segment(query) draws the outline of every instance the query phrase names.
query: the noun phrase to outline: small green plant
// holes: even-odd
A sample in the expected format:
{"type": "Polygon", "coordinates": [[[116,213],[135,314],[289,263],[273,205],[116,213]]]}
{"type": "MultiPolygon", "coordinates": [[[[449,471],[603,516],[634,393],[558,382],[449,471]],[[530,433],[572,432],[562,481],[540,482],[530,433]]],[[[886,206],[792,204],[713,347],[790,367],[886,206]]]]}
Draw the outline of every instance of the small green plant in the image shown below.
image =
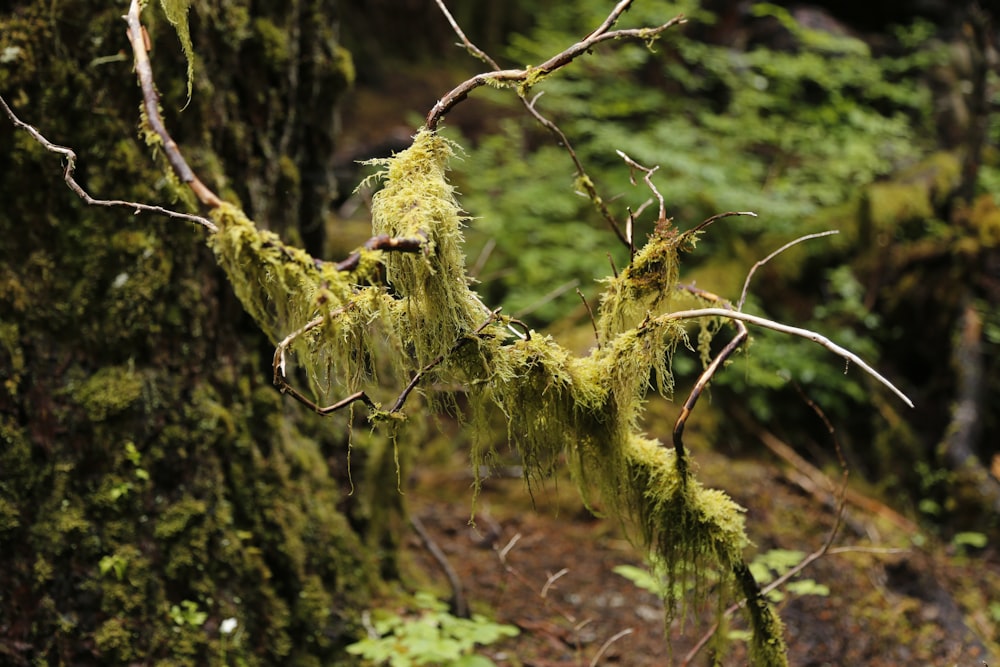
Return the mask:
{"type": "Polygon", "coordinates": [[[980,532],[968,531],[955,534],[950,542],[955,548],[957,553],[964,555],[971,550],[979,550],[985,548],[989,541],[987,535],[980,532]]]}
{"type": "Polygon", "coordinates": [[[109,572],[114,574],[115,578],[119,581],[123,580],[128,567],[128,562],[125,558],[118,554],[113,554],[102,557],[99,563],[99,570],[101,575],[105,577],[109,572]]]}
{"type": "Polygon", "coordinates": [[[420,592],[414,598],[419,611],[413,615],[403,615],[392,611],[375,610],[372,624],[373,635],[348,646],[347,653],[362,657],[368,664],[395,667],[408,667],[414,665],[438,665],[450,667],[488,667],[495,664],[491,659],[472,653],[477,645],[488,645],[506,637],[516,636],[520,631],[514,626],[497,623],[477,613],[468,619],[458,618],[449,613],[447,605],[428,593],[420,592]]]}
{"type": "Polygon", "coordinates": [[[207,619],[208,615],[206,612],[200,611],[197,603],[189,600],[184,600],[178,605],[172,605],[169,612],[171,620],[178,626],[188,625],[194,627],[201,627],[207,619]]]}
{"type": "MultiPolygon", "coordinates": [[[[785,574],[800,564],[805,557],[805,553],[795,550],[773,549],[756,556],[748,566],[759,583],[764,586],[785,574]]],[[[799,579],[787,583],[780,589],[773,589],[767,593],[769,599],[776,603],[783,600],[786,592],[792,594],[802,596],[809,595],[828,596],[830,592],[828,587],[811,579],[799,579]]]]}

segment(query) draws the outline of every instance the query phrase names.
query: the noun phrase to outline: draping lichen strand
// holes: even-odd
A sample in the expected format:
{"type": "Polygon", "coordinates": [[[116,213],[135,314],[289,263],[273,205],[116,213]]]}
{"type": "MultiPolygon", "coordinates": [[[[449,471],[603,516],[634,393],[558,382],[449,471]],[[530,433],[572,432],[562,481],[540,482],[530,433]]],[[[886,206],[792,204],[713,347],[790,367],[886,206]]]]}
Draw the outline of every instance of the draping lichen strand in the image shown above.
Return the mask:
{"type": "Polygon", "coordinates": [[[412,355],[419,364],[424,365],[449,351],[460,337],[477,328],[488,318],[489,312],[469,288],[465,269],[461,228],[464,218],[445,173],[453,150],[447,140],[428,130],[420,130],[410,147],[384,162],[383,187],[372,200],[373,232],[394,237],[426,237],[424,252],[416,255],[395,253],[385,257],[387,281],[402,299],[397,305],[400,340],[412,348],[412,355]]]}
{"type": "Polygon", "coordinates": [[[617,276],[606,280],[607,287],[601,298],[601,306],[598,321],[598,336],[603,341],[609,341],[616,335],[635,326],[648,315],[656,315],[669,305],[678,281],[678,250],[685,237],[670,229],[656,231],[646,244],[638,251],[630,264],[617,276]]]}
{"type": "Polygon", "coordinates": [[[330,321],[295,340],[293,345],[298,361],[305,369],[313,390],[319,395],[335,395],[342,390],[357,391],[373,378],[375,353],[372,349],[382,338],[371,334],[371,322],[386,309],[389,300],[382,290],[372,287],[361,288],[356,285],[377,264],[376,253],[366,252],[354,272],[339,271],[330,263],[319,265],[303,250],[285,245],[274,233],[259,229],[237,208],[225,203],[212,213],[220,231],[211,237],[209,243],[244,307],[273,342],[277,342],[318,316],[325,315],[330,321]]]}

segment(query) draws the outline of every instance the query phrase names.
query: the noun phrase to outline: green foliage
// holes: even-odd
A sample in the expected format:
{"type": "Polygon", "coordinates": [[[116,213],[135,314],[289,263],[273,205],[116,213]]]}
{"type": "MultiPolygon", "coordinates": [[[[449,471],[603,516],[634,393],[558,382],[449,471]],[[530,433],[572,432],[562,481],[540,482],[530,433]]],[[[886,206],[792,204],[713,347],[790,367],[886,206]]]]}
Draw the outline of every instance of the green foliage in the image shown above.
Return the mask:
{"type": "MultiPolygon", "coordinates": [[[[876,56],[859,40],[801,27],[780,6],[756,5],[757,21],[773,16],[799,44],[788,52],[759,47],[746,51],[704,43],[669,30],[652,50],[631,43],[608,46],[536,87],[545,93],[535,105],[565,130],[602,196],[621,220],[651,195],[643,188],[632,187],[614,151],[621,150],[643,164],[661,166],[653,180],[666,198],[668,214],[688,226],[722,210],[755,210],[759,219],[739,219],[737,234],[709,233],[703,242],[716,263],[733,254],[746,266],[793,235],[819,230],[818,212],[851,201],[863,186],[915,159],[926,148],[931,99],[916,73],[936,62],[937,57],[922,46],[929,33],[923,23],[901,32],[907,38],[896,56],[876,56]],[[747,246],[743,239],[757,235],[768,245],[747,246]]],[[[470,237],[475,248],[491,240],[496,244],[480,276],[484,291],[513,313],[529,309],[535,323],[558,320],[580,304],[572,292],[546,302],[549,292],[562,285],[578,285],[587,293],[597,275],[606,272],[608,251],[620,267],[627,259],[587,199],[571,195],[568,188],[574,179],[572,164],[547,133],[522,114],[502,124],[499,134],[481,139],[457,167],[467,209],[476,217],[470,237]]],[[[546,12],[529,34],[515,37],[506,55],[514,63],[537,62],[595,26],[606,11],[606,3],[591,0],[546,12]]],[[[715,19],[692,3],[638,3],[622,21],[630,25],[657,22],[683,10],[693,23],[709,24],[715,19]]],[[[638,238],[652,230],[648,213],[637,222],[638,238]]],[[[493,94],[495,103],[514,105],[515,101],[493,94]]]]}
{"type": "Polygon", "coordinates": [[[374,610],[372,624],[376,637],[368,637],[346,647],[349,654],[361,657],[369,664],[396,667],[407,667],[419,665],[439,665],[443,667],[487,667],[494,664],[492,660],[472,653],[477,646],[485,646],[519,634],[519,629],[514,626],[497,623],[479,614],[473,614],[469,619],[456,617],[449,613],[447,605],[426,592],[418,592],[413,599],[418,612],[405,616],[389,610],[374,610]]]}
{"type": "Polygon", "coordinates": [[[649,569],[630,565],[620,565],[615,567],[612,571],[632,582],[636,587],[653,593],[657,595],[662,595],[662,584],[652,573],[649,569]]]}
{"type": "Polygon", "coordinates": [[[951,542],[954,547],[962,552],[970,549],[982,549],[986,547],[989,541],[988,536],[980,532],[968,531],[964,531],[955,534],[952,538],[951,542]]]}
{"type": "Polygon", "coordinates": [[[188,625],[195,627],[201,627],[208,618],[208,614],[203,611],[199,610],[199,605],[195,602],[188,600],[184,600],[178,605],[172,605],[169,612],[171,620],[178,626],[188,625]]]}
{"type": "MultiPolygon", "coordinates": [[[[749,566],[755,577],[760,584],[765,585],[782,576],[800,564],[805,557],[804,552],[793,550],[773,549],[757,555],[751,562],[749,566]]],[[[811,579],[798,579],[786,583],[783,588],[770,591],[767,595],[771,601],[776,603],[782,601],[787,593],[800,596],[810,595],[827,596],[831,593],[828,587],[811,579]]]]}

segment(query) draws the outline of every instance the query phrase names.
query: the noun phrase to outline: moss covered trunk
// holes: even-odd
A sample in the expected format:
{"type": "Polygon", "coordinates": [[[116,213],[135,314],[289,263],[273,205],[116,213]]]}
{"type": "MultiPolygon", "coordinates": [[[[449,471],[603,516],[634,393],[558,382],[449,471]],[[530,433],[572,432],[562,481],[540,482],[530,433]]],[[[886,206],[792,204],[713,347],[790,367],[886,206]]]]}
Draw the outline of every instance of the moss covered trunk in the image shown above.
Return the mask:
{"type": "MultiPolygon", "coordinates": [[[[356,620],[378,583],[376,561],[344,507],[343,430],[280,400],[266,373],[266,341],[237,303],[204,243],[204,233],[183,223],[84,205],[61,183],[59,159],[4,120],[0,136],[0,664],[204,664],[226,660],[241,664],[327,664],[353,636],[356,620]]],[[[334,0],[302,0],[261,8],[235,0],[193,3],[191,19],[197,57],[192,101],[185,110],[185,66],[175,34],[162,19],[149,26],[165,112],[202,177],[272,229],[318,248],[325,204],[336,193],[327,158],[332,155],[335,102],[350,78],[350,62],[334,38],[334,0]]],[[[76,0],[57,4],[19,1],[0,15],[0,91],[23,119],[79,153],[78,181],[95,196],[183,206],[137,135],[139,98],[123,23],[124,4],[76,0]]]]}

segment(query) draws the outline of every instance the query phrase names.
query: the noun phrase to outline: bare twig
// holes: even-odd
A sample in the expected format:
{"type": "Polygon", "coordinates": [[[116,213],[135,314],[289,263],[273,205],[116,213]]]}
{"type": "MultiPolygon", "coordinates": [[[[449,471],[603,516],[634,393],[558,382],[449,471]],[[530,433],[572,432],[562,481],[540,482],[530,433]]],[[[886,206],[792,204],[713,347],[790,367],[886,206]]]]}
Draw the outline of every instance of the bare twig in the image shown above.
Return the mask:
{"type": "Polygon", "coordinates": [[[143,106],[149,126],[161,141],[163,149],[172,168],[180,181],[188,185],[201,202],[210,208],[216,208],[222,204],[222,200],[203,183],[193,172],[181,154],[177,145],[167,131],[159,111],[159,96],[155,88],[151,66],[148,55],[148,36],[140,21],[141,5],[140,0],[132,0],[126,19],[127,25],[127,35],[133,50],[136,74],[142,91],[143,106]]]}
{"type": "Polygon", "coordinates": [[[295,339],[325,323],[327,319],[343,313],[347,307],[341,307],[326,315],[317,317],[290,334],[276,346],[273,361],[273,377],[274,385],[283,393],[287,394],[304,405],[321,415],[325,416],[344,408],[358,401],[365,403],[372,410],[377,410],[378,406],[372,401],[364,391],[359,391],[335,403],[325,407],[321,407],[289,384],[285,374],[285,352],[295,339]]]}
{"type": "Polygon", "coordinates": [[[635,631],[631,628],[627,628],[617,633],[605,641],[593,658],[590,663],[590,667],[597,667],[600,659],[608,649],[613,644],[624,637],[630,635],[635,631]]]}
{"type": "Polygon", "coordinates": [[[505,566],[507,566],[507,557],[512,549],[523,536],[521,533],[516,533],[503,548],[497,551],[497,555],[500,562],[505,566]]]}
{"type": "Polygon", "coordinates": [[[587,196],[596,207],[617,237],[629,248],[630,242],[623,233],[618,222],[610,211],[603,197],[599,194],[593,181],[587,173],[568,138],[558,126],[539,112],[536,107],[536,102],[544,92],[539,92],[530,102],[521,94],[521,99],[529,113],[544,127],[552,133],[560,144],[565,148],[573,163],[577,174],[577,184],[584,189],[587,196]]]}
{"type": "Polygon", "coordinates": [[[750,282],[756,270],[784,251],[804,241],[827,236],[838,234],[839,230],[827,230],[829,231],[805,235],[795,239],[785,244],[754,264],[749,271],[745,279],[741,295],[735,310],[742,310],[747,295],[750,282]]]}
{"type": "Polygon", "coordinates": [[[461,580],[448,560],[446,555],[434,540],[423,524],[422,520],[416,514],[411,514],[409,518],[411,525],[425,547],[441,568],[449,582],[452,589],[452,607],[455,616],[461,618],[469,618],[469,608],[464,594],[461,580]]]}
{"type": "MultiPolygon", "coordinates": [[[[536,107],[536,102],[544,93],[540,92],[529,101],[524,92],[519,90],[518,95],[526,109],[538,122],[555,136],[558,142],[565,148],[573,163],[577,174],[577,182],[585,190],[587,195],[594,204],[617,237],[625,243],[625,239],[617,221],[608,208],[605,201],[598,193],[592,179],[588,175],[565,133],[553,122],[541,114],[536,107]]],[[[447,8],[442,0],[436,0],[437,5],[461,41],[461,45],[472,55],[497,71],[501,70],[499,63],[470,41],[447,8]]]]}
{"type": "Polygon", "coordinates": [[[540,591],[539,595],[543,598],[547,597],[548,591],[557,580],[568,574],[570,570],[567,568],[562,568],[554,574],[550,575],[540,591]]]}
{"type": "MultiPolygon", "coordinates": [[[[675,449],[677,464],[681,473],[682,480],[686,480],[687,465],[686,460],[686,454],[682,439],[687,420],[700,396],[717,371],[722,365],[748,337],[748,331],[745,324],[738,320],[733,320],[737,328],[737,333],[706,367],[702,372],[688,396],[675,422],[672,437],[672,441],[675,449]]],[[[731,304],[716,295],[697,288],[693,286],[682,286],[688,291],[704,299],[719,303],[728,311],[732,310],[731,304]]]]}
{"type": "Polygon", "coordinates": [[[757,213],[750,211],[731,211],[713,215],[703,221],[691,229],[686,231],[684,235],[691,235],[700,232],[718,220],[730,217],[739,216],[757,217],[757,213]]]}
{"type": "Polygon", "coordinates": [[[576,291],[584,305],[588,313],[594,332],[597,349],[601,349],[601,345],[596,320],[592,309],[586,298],[581,290],[577,287],[576,291]]]}
{"type": "Polygon", "coordinates": [[[625,38],[653,40],[670,27],[684,22],[683,16],[677,16],[661,26],[650,28],[610,30],[619,17],[631,4],[633,0],[622,0],[612,11],[602,24],[585,38],[539,65],[523,69],[514,69],[498,70],[479,74],[461,83],[438,101],[429,112],[426,119],[426,127],[430,130],[435,130],[443,117],[473,90],[488,83],[503,84],[520,84],[524,92],[540,79],[565,66],[603,41],[625,38]]]}
{"type": "Polygon", "coordinates": [[[807,339],[818,344],[859,367],[888,388],[907,405],[912,408],[914,404],[906,395],[888,380],[854,353],[834,343],[824,336],[813,331],[783,324],[764,318],[724,308],[705,308],[668,313],[659,316],[654,320],[661,321],[692,319],[707,317],[720,317],[743,321],[764,328],[807,339]]]}
{"type": "Polygon", "coordinates": [[[447,20],[454,31],[461,41],[461,44],[468,50],[470,54],[496,70],[501,69],[498,63],[469,40],[460,26],[448,9],[442,0],[435,0],[438,7],[447,20]]]}
{"type": "MultiPolygon", "coordinates": [[[[424,375],[442,362],[446,358],[446,354],[441,354],[414,374],[411,380],[401,393],[390,410],[390,413],[396,413],[400,412],[409,395],[418,384],[424,375]]],[[[501,309],[499,307],[492,311],[489,318],[481,325],[477,329],[473,331],[471,335],[478,335],[491,323],[496,319],[501,309]]],[[[452,354],[473,339],[469,336],[462,336],[454,345],[447,354],[452,354]]]]}
{"type": "Polygon", "coordinates": [[[632,184],[636,185],[633,169],[644,173],[643,181],[654,195],[659,203],[658,224],[666,220],[666,211],[665,202],[663,197],[652,181],[653,174],[659,169],[658,165],[651,168],[643,166],[634,160],[621,150],[616,150],[616,152],[626,163],[630,168],[630,179],[632,184]]]}
{"type": "Polygon", "coordinates": [[[13,124],[29,133],[35,141],[48,151],[63,156],[65,160],[63,177],[69,188],[88,205],[108,207],[122,207],[131,209],[137,214],[141,212],[156,214],[197,223],[213,233],[217,231],[217,226],[211,221],[204,217],[182,213],[158,206],[123,200],[107,200],[94,198],[76,181],[74,176],[77,154],[70,148],[52,143],[35,128],[19,119],[1,95],[0,104],[13,124]]]}

